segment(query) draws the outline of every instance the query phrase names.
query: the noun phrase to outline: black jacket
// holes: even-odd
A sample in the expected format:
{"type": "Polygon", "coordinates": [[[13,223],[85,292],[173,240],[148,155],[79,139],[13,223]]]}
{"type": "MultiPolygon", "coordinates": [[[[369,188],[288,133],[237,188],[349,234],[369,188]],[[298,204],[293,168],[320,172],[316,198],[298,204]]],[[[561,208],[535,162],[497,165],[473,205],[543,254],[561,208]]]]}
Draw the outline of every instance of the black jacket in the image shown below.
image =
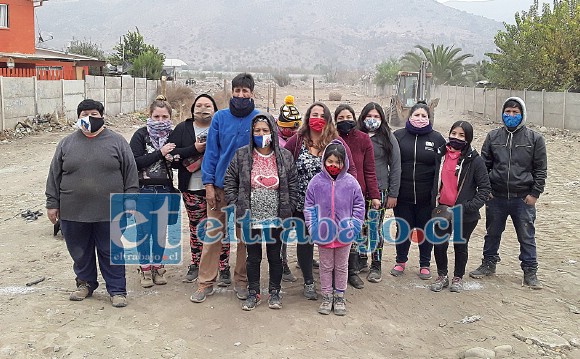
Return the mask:
{"type": "Polygon", "coordinates": [[[174,143],[177,147],[170,153],[175,156],[179,153],[180,161],[174,161],[172,164],[173,167],[178,169],[178,189],[182,191],[187,191],[191,176],[191,172],[188,171],[183,164],[183,160],[191,157],[195,160],[204,155],[195,149],[196,137],[193,125],[193,119],[191,118],[178,124],[170,135],[167,143],[174,143]]]}
{"type": "Polygon", "coordinates": [[[497,197],[511,198],[515,197],[522,198],[531,195],[538,198],[544,190],[547,173],[547,154],[545,142],[543,136],[525,126],[526,116],[525,105],[521,99],[513,97],[508,99],[519,101],[523,109],[523,116],[521,124],[513,131],[509,131],[505,126],[489,132],[483,144],[481,154],[487,167],[492,188],[492,194],[497,197]]]}
{"type": "Polygon", "coordinates": [[[164,158],[160,150],[156,150],[153,146],[149,137],[147,126],[137,129],[130,141],[130,146],[136,162],[140,186],[145,185],[171,185],[171,165],[164,158]]]}
{"type": "MultiPolygon", "coordinates": [[[[236,217],[241,218],[244,214],[246,210],[251,209],[251,175],[254,147],[253,140],[250,140],[250,144],[242,147],[237,150],[227,169],[224,181],[225,198],[227,203],[236,205],[236,217]]],[[[279,179],[279,192],[278,213],[279,219],[283,219],[291,217],[297,205],[298,199],[298,178],[296,166],[294,158],[291,152],[279,146],[275,120],[270,114],[260,113],[256,116],[263,116],[267,118],[272,135],[272,147],[275,153],[279,179]]]]}
{"type": "MultiPolygon", "coordinates": [[[[462,208],[463,222],[472,222],[481,218],[479,211],[489,197],[491,191],[491,187],[486,167],[482,157],[477,152],[475,149],[471,148],[461,154],[458,163],[458,188],[459,192],[455,205],[461,204],[462,208]]],[[[447,151],[446,144],[438,149],[437,156],[436,168],[432,193],[432,203],[433,207],[439,205],[439,201],[441,185],[441,169],[443,168],[445,157],[447,151]]]]}
{"type": "Polygon", "coordinates": [[[410,133],[404,128],[394,131],[394,134],[399,144],[401,159],[401,181],[398,199],[399,202],[414,203],[431,203],[431,193],[433,186],[433,181],[435,173],[437,149],[445,144],[446,142],[442,135],[434,130],[426,135],[415,135],[410,133]]]}

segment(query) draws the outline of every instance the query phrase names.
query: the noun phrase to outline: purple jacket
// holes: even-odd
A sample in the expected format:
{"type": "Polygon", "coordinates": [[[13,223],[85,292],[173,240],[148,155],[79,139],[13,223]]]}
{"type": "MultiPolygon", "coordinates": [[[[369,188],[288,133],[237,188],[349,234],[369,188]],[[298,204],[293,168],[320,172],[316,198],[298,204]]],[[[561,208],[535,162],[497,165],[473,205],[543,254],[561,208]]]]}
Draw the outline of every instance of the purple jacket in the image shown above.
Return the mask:
{"type": "MultiPolygon", "coordinates": [[[[309,183],[306,195],[304,209],[305,221],[314,242],[323,248],[335,248],[350,245],[360,233],[365,214],[365,200],[359,184],[355,177],[348,173],[349,160],[347,155],[343,168],[335,180],[330,176],[323,165],[322,172],[318,173],[309,183]],[[335,230],[332,238],[328,238],[329,226],[323,222],[332,221],[335,230]]],[[[342,144],[341,140],[333,140],[331,144],[342,144]]]]}

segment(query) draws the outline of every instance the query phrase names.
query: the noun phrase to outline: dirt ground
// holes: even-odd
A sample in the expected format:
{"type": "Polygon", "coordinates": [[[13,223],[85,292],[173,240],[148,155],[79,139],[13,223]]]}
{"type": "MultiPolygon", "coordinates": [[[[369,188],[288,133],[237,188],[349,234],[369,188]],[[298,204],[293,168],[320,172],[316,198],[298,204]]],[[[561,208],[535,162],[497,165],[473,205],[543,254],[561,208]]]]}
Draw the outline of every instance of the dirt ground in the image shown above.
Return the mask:
{"type": "MultiPolygon", "coordinates": [[[[514,351],[509,358],[580,358],[580,349],[549,350],[513,337],[515,331],[532,330],[548,332],[568,338],[580,336],[579,293],[580,245],[578,241],[580,210],[580,166],[575,159],[580,151],[580,136],[544,128],[549,154],[549,171],[546,191],[538,202],[537,237],[540,267],[539,276],[546,286],[542,291],[534,291],[522,286],[518,258],[519,250],[513,227],[508,223],[501,249],[502,258],[496,276],[476,281],[466,276],[466,290],[458,294],[448,292],[434,293],[418,277],[418,249],[413,245],[408,269],[404,276],[396,278],[387,274],[394,260],[394,246],[386,246],[383,262],[384,280],[376,285],[365,281],[365,289],[347,289],[347,317],[317,315],[318,302],[303,299],[301,277],[296,283],[283,283],[283,309],[273,312],[264,303],[252,312],[244,312],[231,288],[220,291],[200,305],[188,301],[195,285],[182,283],[188,260],[187,226],[183,224],[185,264],[169,268],[167,285],[144,289],[139,286],[136,267],[127,267],[128,307],[121,309],[112,308],[102,284],[93,297],[81,302],[69,302],[68,293],[75,287],[72,262],[61,236],[53,237],[51,225],[45,215],[29,223],[19,216],[22,210],[44,210],[44,189],[48,169],[56,144],[67,132],[42,133],[0,143],[0,239],[0,314],[1,320],[0,357],[19,358],[207,358],[219,357],[310,358],[335,357],[370,358],[457,358],[467,349],[477,347],[492,349],[499,345],[511,345],[514,351]],[[44,276],[45,281],[30,287],[24,284],[44,276]],[[479,316],[475,322],[462,324],[463,318],[479,316]]],[[[484,231],[483,219],[471,239],[468,270],[474,270],[480,262],[484,231]]],[[[301,111],[306,109],[311,89],[291,87],[278,90],[279,97],[292,92],[301,111]]],[[[357,113],[368,100],[355,88],[340,88],[344,102],[351,102],[357,113]]],[[[459,114],[438,113],[435,127],[446,135],[453,120],[468,118],[459,114]]],[[[476,132],[475,146],[479,149],[486,132],[497,126],[484,120],[474,120],[476,132]]],[[[117,123],[111,127],[129,138],[135,130],[135,123],[117,123]]],[[[297,276],[295,248],[289,248],[291,267],[297,276]]],[[[331,88],[318,89],[317,95],[324,100],[331,88]]],[[[262,87],[257,104],[262,107],[266,93],[262,87]]],[[[262,286],[267,287],[265,259],[262,274],[262,286]]],[[[327,102],[333,110],[339,102],[327,102]]]]}

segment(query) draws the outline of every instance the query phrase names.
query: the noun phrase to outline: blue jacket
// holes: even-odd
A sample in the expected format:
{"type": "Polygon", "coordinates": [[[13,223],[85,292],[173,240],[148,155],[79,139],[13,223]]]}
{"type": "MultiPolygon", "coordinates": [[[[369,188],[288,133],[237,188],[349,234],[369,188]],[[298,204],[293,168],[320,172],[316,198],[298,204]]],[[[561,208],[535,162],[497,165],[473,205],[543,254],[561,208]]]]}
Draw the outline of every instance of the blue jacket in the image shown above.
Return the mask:
{"type": "Polygon", "coordinates": [[[224,188],[224,179],[227,168],[237,149],[249,144],[252,119],[260,112],[256,109],[247,116],[242,118],[236,117],[232,114],[229,109],[223,109],[215,113],[208,133],[207,142],[205,153],[201,168],[202,172],[202,181],[203,185],[210,184],[220,188],[224,188]]]}

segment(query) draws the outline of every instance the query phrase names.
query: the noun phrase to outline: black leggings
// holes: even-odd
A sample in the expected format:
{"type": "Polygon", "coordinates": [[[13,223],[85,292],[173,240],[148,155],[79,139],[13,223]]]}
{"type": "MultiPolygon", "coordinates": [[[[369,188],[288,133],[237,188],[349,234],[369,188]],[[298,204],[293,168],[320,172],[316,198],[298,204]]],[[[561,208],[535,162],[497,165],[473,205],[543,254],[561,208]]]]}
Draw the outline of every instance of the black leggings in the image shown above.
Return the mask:
{"type": "MultiPolygon", "coordinates": [[[[281,289],[281,282],[283,270],[282,261],[280,254],[282,242],[281,239],[281,228],[269,228],[265,229],[251,229],[251,237],[261,236],[263,231],[271,230],[271,239],[275,239],[275,243],[266,243],[266,250],[269,267],[269,291],[281,289]]],[[[248,289],[256,291],[256,293],[260,294],[260,271],[262,256],[262,240],[258,243],[246,245],[247,251],[247,259],[246,263],[248,282],[248,289]]]]}
{"type": "MultiPolygon", "coordinates": [[[[465,270],[468,258],[468,242],[470,237],[477,225],[478,221],[464,222],[462,228],[462,237],[467,243],[454,243],[455,262],[454,273],[454,277],[458,277],[462,278],[465,274],[465,270]]],[[[438,276],[446,276],[448,273],[448,259],[447,252],[449,244],[448,240],[443,243],[434,245],[434,255],[437,267],[438,276]]],[[[444,231],[440,230],[438,226],[435,227],[436,232],[440,237],[444,234],[452,234],[452,226],[450,226],[444,231]]]]}
{"type": "MultiPolygon", "coordinates": [[[[309,241],[308,243],[297,243],[297,257],[300,268],[302,272],[305,284],[311,284],[314,282],[313,275],[313,260],[314,244],[309,241]]],[[[304,213],[300,211],[294,212],[294,217],[303,221],[304,221],[304,213]]],[[[308,230],[305,225],[305,235],[309,235],[308,230]]]]}

